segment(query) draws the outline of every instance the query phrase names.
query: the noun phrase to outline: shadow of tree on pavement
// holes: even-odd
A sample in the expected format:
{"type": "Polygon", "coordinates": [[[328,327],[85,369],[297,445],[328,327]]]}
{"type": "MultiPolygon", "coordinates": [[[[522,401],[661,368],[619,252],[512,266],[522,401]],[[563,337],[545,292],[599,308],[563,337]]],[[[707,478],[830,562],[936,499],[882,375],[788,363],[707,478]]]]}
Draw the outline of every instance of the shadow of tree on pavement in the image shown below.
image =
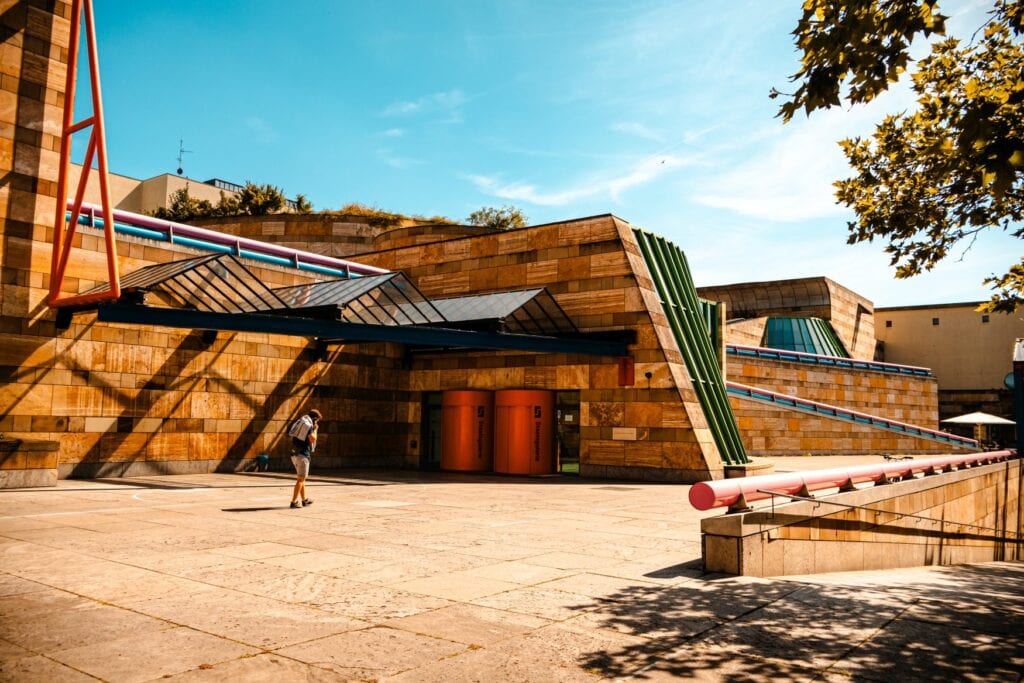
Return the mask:
{"type": "Polygon", "coordinates": [[[946,680],[1017,681],[1024,671],[1024,647],[1019,638],[1024,628],[1024,564],[991,564],[884,572],[866,572],[771,579],[709,575],[668,586],[631,587],[599,599],[600,607],[587,618],[595,627],[645,638],[644,642],[615,650],[585,653],[579,665],[609,677],[654,680],[678,677],[702,680],[756,681],[777,680],[946,680]]]}

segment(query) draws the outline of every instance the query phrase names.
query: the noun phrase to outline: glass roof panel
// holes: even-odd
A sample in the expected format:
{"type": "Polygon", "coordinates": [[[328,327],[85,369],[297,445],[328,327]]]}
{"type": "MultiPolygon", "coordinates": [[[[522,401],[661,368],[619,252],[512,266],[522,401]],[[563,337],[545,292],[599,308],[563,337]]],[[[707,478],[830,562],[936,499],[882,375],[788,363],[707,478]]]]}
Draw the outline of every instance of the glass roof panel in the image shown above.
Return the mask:
{"type": "Polygon", "coordinates": [[[578,332],[576,327],[545,288],[530,289],[432,300],[433,304],[448,322],[463,323],[486,321],[503,321],[508,332],[532,334],[553,334],[578,332]]]}
{"type": "MultiPolygon", "coordinates": [[[[122,292],[154,292],[184,307],[207,311],[248,312],[282,307],[282,303],[272,290],[256,277],[233,254],[221,253],[148,266],[123,276],[120,280],[122,292]]],[[[108,288],[105,284],[88,291],[97,291],[108,288]]]]}
{"type": "Polygon", "coordinates": [[[849,357],[849,354],[828,321],[819,318],[799,317],[770,317],[766,323],[762,346],[782,350],[795,351],[820,355],[843,357],[849,357]]]}

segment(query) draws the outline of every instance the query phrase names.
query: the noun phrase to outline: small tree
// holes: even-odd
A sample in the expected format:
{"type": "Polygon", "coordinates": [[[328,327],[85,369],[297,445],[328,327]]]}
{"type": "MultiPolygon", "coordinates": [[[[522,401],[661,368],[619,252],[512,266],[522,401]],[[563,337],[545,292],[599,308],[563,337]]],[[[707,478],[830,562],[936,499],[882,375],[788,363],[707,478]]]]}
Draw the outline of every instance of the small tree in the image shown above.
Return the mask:
{"type": "Polygon", "coordinates": [[[238,198],[240,213],[247,215],[262,216],[280,212],[284,207],[286,202],[285,197],[281,189],[270,184],[259,185],[248,180],[243,189],[239,194],[238,198]]]}
{"type": "Polygon", "coordinates": [[[487,227],[502,230],[509,230],[528,226],[528,218],[519,208],[512,206],[505,206],[501,208],[489,207],[483,207],[471,214],[467,219],[468,224],[487,227]]]}
{"type": "Polygon", "coordinates": [[[306,214],[312,213],[313,208],[312,204],[306,196],[300,193],[296,195],[295,202],[296,206],[295,213],[306,214]]]}
{"type": "Polygon", "coordinates": [[[183,222],[199,218],[204,218],[213,214],[214,210],[212,203],[207,200],[194,198],[190,195],[188,185],[171,193],[168,208],[160,207],[152,214],[156,217],[166,220],[183,222]]]}
{"type": "Polygon", "coordinates": [[[238,198],[234,196],[229,196],[221,189],[219,203],[214,207],[214,211],[211,215],[215,217],[234,216],[239,215],[241,212],[240,204],[238,198]]]}

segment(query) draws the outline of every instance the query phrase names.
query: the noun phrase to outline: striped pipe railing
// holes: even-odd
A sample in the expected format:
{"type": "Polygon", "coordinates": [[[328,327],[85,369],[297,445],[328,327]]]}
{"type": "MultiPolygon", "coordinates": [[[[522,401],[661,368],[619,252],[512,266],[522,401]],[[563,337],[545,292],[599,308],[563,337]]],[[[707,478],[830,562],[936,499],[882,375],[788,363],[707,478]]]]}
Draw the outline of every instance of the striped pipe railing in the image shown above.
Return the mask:
{"type": "Polygon", "coordinates": [[[979,444],[976,440],[888,419],[840,407],[808,400],[794,396],[757,388],[733,382],[727,382],[727,391],[733,395],[774,404],[858,424],[880,428],[964,447],[977,448],[979,444]]]}
{"type": "Polygon", "coordinates": [[[932,474],[950,470],[999,462],[1016,458],[1018,451],[1012,449],[990,452],[906,460],[847,467],[784,473],[702,482],[693,485],[689,493],[689,500],[694,509],[705,510],[728,506],[735,509],[745,509],[750,502],[769,498],[777,494],[806,496],[811,491],[829,489],[852,490],[857,483],[885,483],[895,478],[907,478],[919,473],[932,474]]]}
{"type": "Polygon", "coordinates": [[[822,355],[793,351],[733,344],[727,344],[726,351],[729,355],[764,358],[768,359],[808,363],[828,366],[868,370],[896,374],[918,376],[933,376],[930,368],[822,355]]]}
{"type": "MultiPolygon", "coordinates": [[[[115,209],[112,212],[116,232],[195,247],[212,251],[228,252],[254,259],[332,275],[373,275],[387,273],[391,271],[324,255],[224,233],[115,209]]],[[[102,228],[104,216],[102,208],[96,204],[83,203],[79,223],[102,228]]],[[[68,201],[68,209],[72,208],[72,203],[68,201]]]]}

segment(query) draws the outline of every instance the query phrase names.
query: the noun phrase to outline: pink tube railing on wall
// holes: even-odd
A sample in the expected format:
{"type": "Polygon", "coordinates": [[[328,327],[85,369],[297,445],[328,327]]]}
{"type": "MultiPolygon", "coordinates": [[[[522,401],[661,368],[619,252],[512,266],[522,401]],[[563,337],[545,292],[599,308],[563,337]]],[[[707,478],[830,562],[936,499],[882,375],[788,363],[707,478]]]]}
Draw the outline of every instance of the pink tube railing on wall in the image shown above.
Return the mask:
{"type": "Polygon", "coordinates": [[[1017,451],[1011,449],[981,453],[899,461],[832,469],[777,474],[702,482],[693,485],[689,493],[689,500],[694,509],[705,510],[725,506],[743,508],[750,502],[770,498],[774,493],[804,495],[812,491],[836,488],[849,489],[858,483],[883,482],[895,477],[904,478],[919,473],[936,473],[952,469],[998,462],[1018,457],[1017,451]]]}
{"type": "MultiPolygon", "coordinates": [[[[160,231],[167,233],[248,250],[290,260],[344,270],[361,275],[372,275],[388,273],[388,270],[365,265],[310,252],[215,231],[116,209],[112,211],[114,221],[160,231]]],[[[103,219],[104,215],[103,208],[95,204],[83,203],[81,213],[103,219]]],[[[72,208],[72,202],[68,202],[68,208],[72,208]]]]}
{"type": "Polygon", "coordinates": [[[912,436],[921,436],[965,447],[978,447],[978,441],[957,435],[914,425],[841,407],[800,398],[796,396],[772,391],[734,382],[726,382],[728,392],[737,396],[773,403],[782,407],[803,410],[825,417],[833,417],[857,424],[888,429],[912,436]]]}
{"type": "Polygon", "coordinates": [[[932,373],[931,369],[925,367],[841,357],[778,349],[735,344],[726,344],[727,352],[740,356],[758,357],[811,363],[821,365],[870,370],[898,374],[931,377],[932,373]]]}

